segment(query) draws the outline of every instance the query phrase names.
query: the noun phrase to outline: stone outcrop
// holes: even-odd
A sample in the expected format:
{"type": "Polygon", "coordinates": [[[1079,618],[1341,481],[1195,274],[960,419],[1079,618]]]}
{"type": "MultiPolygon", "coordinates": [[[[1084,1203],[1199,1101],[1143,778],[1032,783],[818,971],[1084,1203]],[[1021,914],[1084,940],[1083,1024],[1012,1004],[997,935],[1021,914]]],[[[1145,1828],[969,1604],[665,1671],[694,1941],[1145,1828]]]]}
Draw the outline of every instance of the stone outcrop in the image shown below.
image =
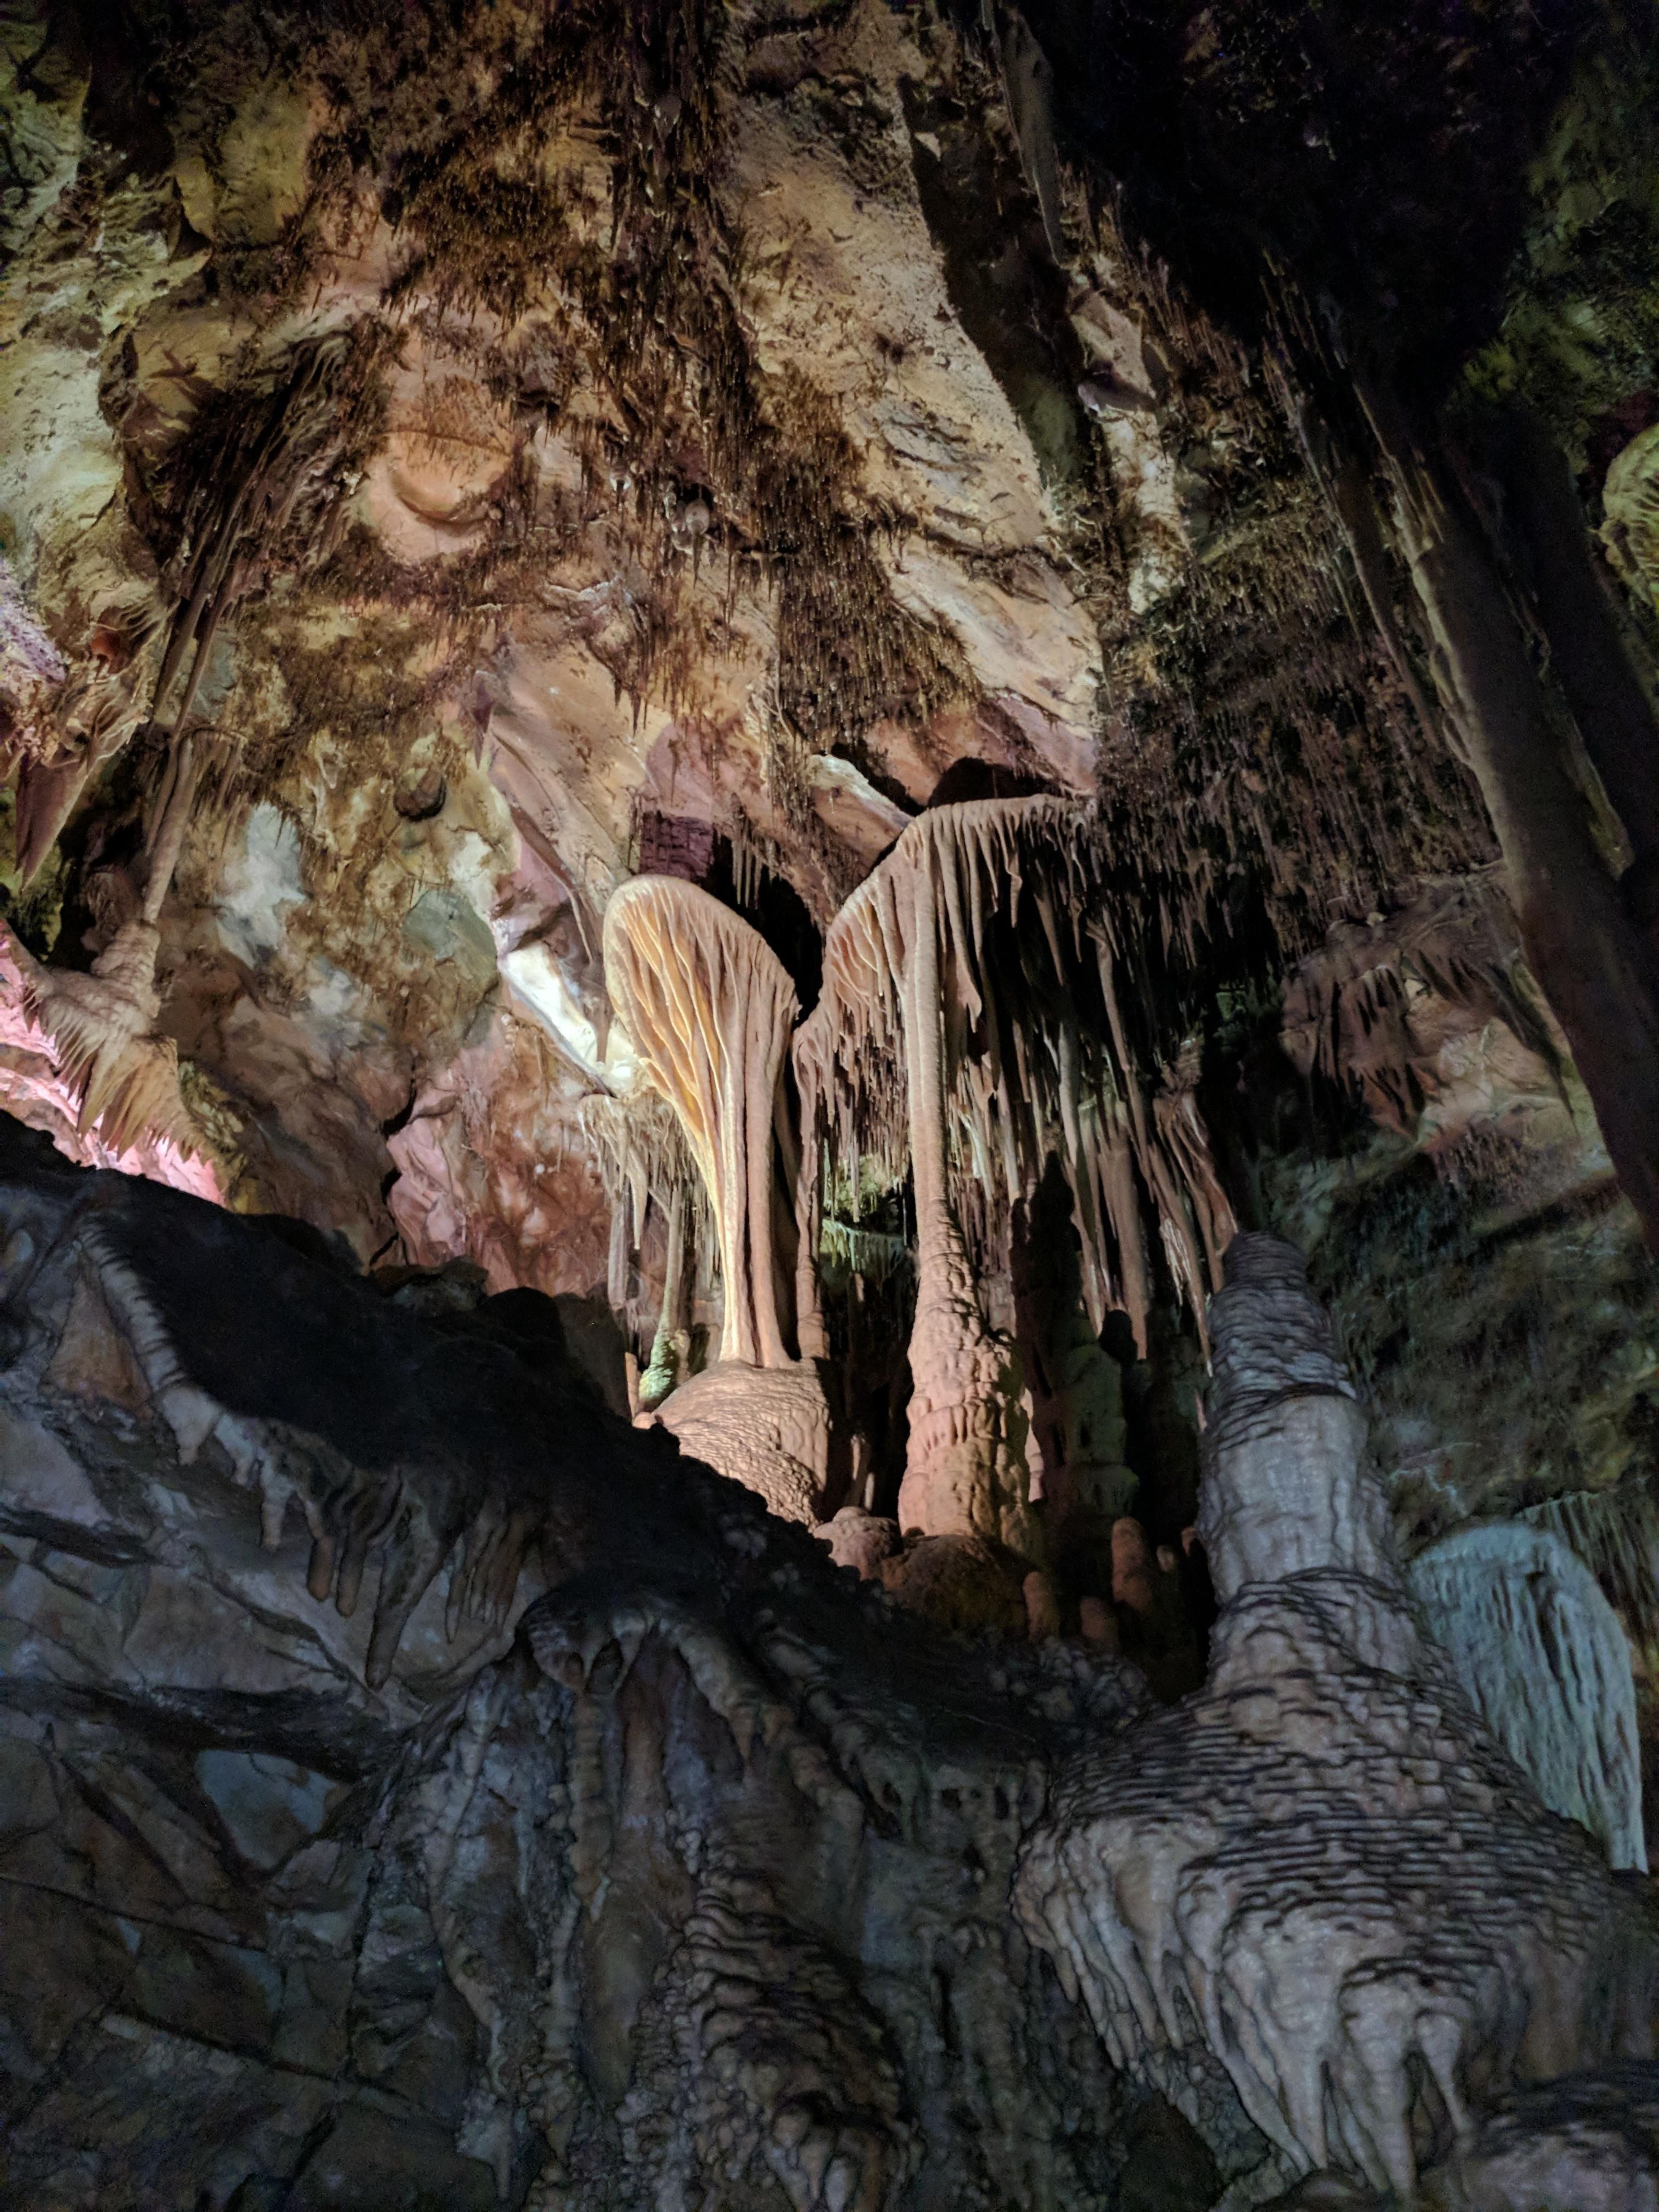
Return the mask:
{"type": "Polygon", "coordinates": [[[1056,1644],[975,1654],[938,1642],[737,1488],[597,1407],[550,1338],[489,1325],[489,1304],[444,1333],[269,1231],[154,1186],[55,1165],[16,1138],[6,1158],[4,1842],[8,2205],[336,2203],[629,2204],[740,2185],[759,2203],[874,2209],[924,2167],[963,2197],[1082,2206],[1122,2158],[1107,2139],[1118,2092],[1005,1917],[1011,1854],[1042,1789],[1043,1748],[1115,1726],[1140,1694],[1122,1664],[1056,1644]],[[404,1609],[449,1500],[474,1516],[424,1599],[404,1609]],[[526,1534],[542,1565],[516,1570],[526,1534]]]}
{"type": "Polygon", "coordinates": [[[1405,2101],[1440,2112],[1470,2206],[1516,2208],[1538,2174],[1633,2174],[1652,2074],[1632,2063],[1501,2100],[1511,2078],[1595,2064],[1635,2041],[1651,2002],[1650,1937],[1588,1844],[1546,1814],[1414,1630],[1352,1454],[1358,1416],[1285,1248],[1243,1239],[1216,1311],[1218,1382],[1205,1521],[1226,1597],[1206,1691],[1158,1714],[1126,1662],[1084,1643],[943,1638],[733,1486],[601,1408],[536,1306],[423,1319],[332,1266],[299,1230],[239,1221],[183,1194],[64,1166],[17,1133],[4,1157],[4,1683],[0,1711],[8,2208],[401,2204],[583,2206],[734,2201],[827,2212],[961,2204],[1255,2202],[1316,2161],[1409,2187],[1419,2159],[1405,2101]],[[1262,1581],[1254,1521],[1311,1493],[1316,1460],[1334,1498],[1296,1571],[1262,1581]]]}

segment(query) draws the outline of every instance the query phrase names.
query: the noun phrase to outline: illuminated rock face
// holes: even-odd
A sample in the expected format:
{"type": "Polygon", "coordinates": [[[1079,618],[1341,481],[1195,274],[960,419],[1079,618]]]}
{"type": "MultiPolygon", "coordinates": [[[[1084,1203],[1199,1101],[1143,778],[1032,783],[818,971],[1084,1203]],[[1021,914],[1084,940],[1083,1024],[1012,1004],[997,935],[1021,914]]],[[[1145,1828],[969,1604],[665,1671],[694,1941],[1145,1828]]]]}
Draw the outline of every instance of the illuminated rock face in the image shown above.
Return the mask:
{"type": "Polygon", "coordinates": [[[1510,2082],[1561,2074],[1650,2047],[1656,1968],[1589,1838],[1553,1817],[1478,1717],[1443,1654],[1424,1637],[1399,1573],[1382,1492],[1359,1465],[1364,1421],[1295,1248],[1254,1235],[1236,1240],[1211,1316],[1215,1358],[1200,1525],[1221,1602],[1204,1691],[1061,1775],[1052,1811],[1026,1845],[1015,1893],[1021,1923],[1053,1956],[1120,2063],[1165,2078],[1173,2056],[1194,2047],[1218,2062],[1291,2172],[1332,2166],[1408,2196],[1434,2150],[1468,2136],[1473,2107],[1510,2082]]]}

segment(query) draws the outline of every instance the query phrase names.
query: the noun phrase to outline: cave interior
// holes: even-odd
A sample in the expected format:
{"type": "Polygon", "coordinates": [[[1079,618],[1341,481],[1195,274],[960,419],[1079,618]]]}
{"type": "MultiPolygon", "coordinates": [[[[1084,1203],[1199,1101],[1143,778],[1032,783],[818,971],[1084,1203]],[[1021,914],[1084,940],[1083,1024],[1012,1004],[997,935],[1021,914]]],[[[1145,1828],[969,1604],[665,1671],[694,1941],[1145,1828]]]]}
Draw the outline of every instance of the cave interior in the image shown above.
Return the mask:
{"type": "Polygon", "coordinates": [[[0,2212],[1655,2212],[1659,2197],[1659,6],[1639,0],[0,0],[0,2212]]]}

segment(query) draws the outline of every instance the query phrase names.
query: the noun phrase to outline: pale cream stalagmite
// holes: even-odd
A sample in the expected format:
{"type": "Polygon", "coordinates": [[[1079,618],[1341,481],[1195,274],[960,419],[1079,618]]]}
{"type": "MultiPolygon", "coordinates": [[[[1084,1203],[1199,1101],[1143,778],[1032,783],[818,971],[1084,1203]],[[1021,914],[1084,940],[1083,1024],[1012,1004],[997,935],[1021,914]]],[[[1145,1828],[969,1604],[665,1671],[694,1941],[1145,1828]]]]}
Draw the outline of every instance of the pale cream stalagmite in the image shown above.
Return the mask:
{"type": "Polygon", "coordinates": [[[798,1180],[799,1150],[789,1122],[782,1077],[799,1002],[786,971],[759,934],[710,895],[678,878],[637,877],[614,893],[605,919],[605,985],[652,1085],[674,1109],[709,1196],[724,1290],[724,1314],[718,1362],[671,1394],[660,1416],[688,1449],[759,1492],[787,1518],[817,1519],[830,1454],[828,1411],[816,1369],[793,1349],[794,1272],[779,1232],[791,1217],[794,1191],[780,1194],[779,1181],[798,1180]]]}
{"type": "Polygon", "coordinates": [[[861,1158],[890,1182],[914,1170],[918,1243],[918,1300],[910,1358],[914,1387],[901,1523],[926,1534],[1020,1540],[1027,1479],[1021,1382],[1012,1350],[988,1325],[965,1235],[970,1212],[996,1236],[1054,1156],[1062,1163],[1082,1242],[1085,1299],[1096,1329],[1109,1306],[1127,1309],[1143,1344],[1152,1277],[1142,1227],[1142,1189],[1151,1195],[1178,1285],[1197,1300],[1231,1225],[1195,1115],[1160,1115],[1144,1099],[1117,985],[1117,957],[1093,817],[1071,801],[1042,797],[974,801],[933,809],[915,821],[839,914],[826,939],[823,996],[795,1045],[805,1122],[855,1184],[861,1158]]]}
{"type": "Polygon", "coordinates": [[[1442,1650],[1423,1633],[1397,1563],[1386,1495],[1361,1463],[1365,1422],[1295,1247],[1248,1235],[1229,1248],[1226,1286],[1212,1302],[1213,1374],[1199,1525],[1220,1604],[1205,1690],[1075,1759],[1025,1850],[1014,1888],[1018,1917],[1090,2013],[1116,2061],[1155,2081],[1178,2081],[1188,2052],[1220,2064],[1287,2176],[1336,2168],[1412,2200],[1419,2166],[1445,2137],[1468,2142],[1479,2108],[1515,2081],[1541,2080],[1645,2049],[1659,1970],[1650,1936],[1589,1838],[1553,1816],[1478,1716],[1442,1650]]]}

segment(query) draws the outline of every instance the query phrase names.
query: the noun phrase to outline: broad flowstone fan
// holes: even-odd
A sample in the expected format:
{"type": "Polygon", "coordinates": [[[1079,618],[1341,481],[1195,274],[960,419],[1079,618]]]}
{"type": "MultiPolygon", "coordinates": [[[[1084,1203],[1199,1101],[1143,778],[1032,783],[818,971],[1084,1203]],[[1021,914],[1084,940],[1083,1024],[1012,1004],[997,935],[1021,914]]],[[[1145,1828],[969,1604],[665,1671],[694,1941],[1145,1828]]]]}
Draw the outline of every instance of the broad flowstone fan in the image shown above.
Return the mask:
{"type": "Polygon", "coordinates": [[[657,1416],[692,1451],[755,1490],[784,1516],[810,1522],[820,1519],[829,1462],[830,1413],[811,1354],[821,1348],[811,1254],[794,1267],[795,1225],[782,1200],[800,1182],[799,1147],[784,1101],[783,1074],[798,1000],[781,964],[755,931],[708,894],[678,878],[639,877],[614,894],[605,915],[604,941],[607,988],[655,1089],[674,1109],[706,1188],[714,1224],[726,1301],[718,1359],[677,1389],[657,1416]]]}
{"type": "Polygon", "coordinates": [[[0,2205],[175,2212],[230,2204],[415,2201],[556,2209],[733,2203],[803,2212],[917,2212],[942,2203],[1095,2212],[1148,2182],[1135,2142],[1192,2204],[1260,2203],[1315,2166],[1411,2193],[1431,2160],[1440,2201],[1497,2212],[1641,2203],[1659,2103],[1652,1922],[1583,1832],[1548,1814],[1420,1632],[1391,1554],[1381,1497],[1358,1470],[1360,1414],[1290,1248],[1241,1239],[1212,1312],[1216,1376],[1202,1522],[1224,1604],[1206,1690],[1159,1712],[1122,1661],[1075,1643],[945,1638],[834,1567],[808,1533],[589,1400],[552,1354],[442,1332],[295,1249],[289,1232],[128,1178],[76,1170],[0,1130],[0,1497],[8,1676],[0,1741],[25,1816],[0,1833],[0,1951],[15,2035],[0,2046],[9,2162],[0,2205]],[[519,1629],[460,1643],[437,1670],[445,1615],[519,1629]],[[302,1506],[313,1555],[289,1534],[288,1497],[302,1506]]]}

